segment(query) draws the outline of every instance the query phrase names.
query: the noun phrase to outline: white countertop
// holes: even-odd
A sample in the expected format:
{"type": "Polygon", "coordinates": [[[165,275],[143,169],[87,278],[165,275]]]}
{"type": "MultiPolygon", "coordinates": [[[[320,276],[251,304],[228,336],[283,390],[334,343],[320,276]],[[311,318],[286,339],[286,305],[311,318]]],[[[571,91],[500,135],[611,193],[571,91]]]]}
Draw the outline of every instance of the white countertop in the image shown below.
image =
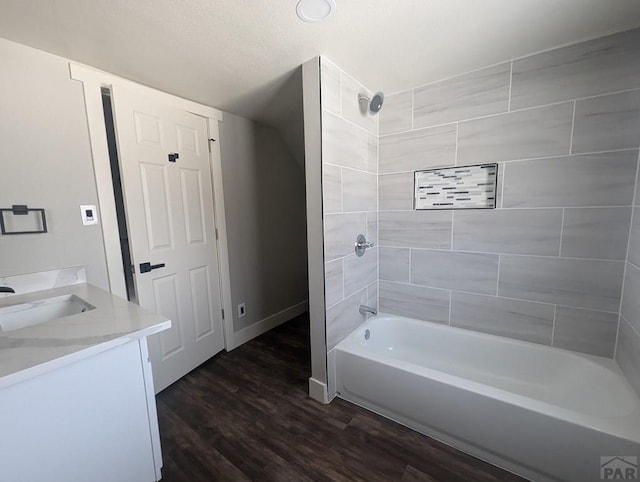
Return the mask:
{"type": "Polygon", "coordinates": [[[16,383],[69,364],[126,343],[170,328],[172,322],[164,317],[147,311],[134,304],[91,285],[86,283],[0,298],[0,308],[16,304],[28,303],[47,298],[71,294],[75,295],[94,306],[94,310],[58,319],[38,325],[7,332],[0,331],[0,388],[16,383]]]}

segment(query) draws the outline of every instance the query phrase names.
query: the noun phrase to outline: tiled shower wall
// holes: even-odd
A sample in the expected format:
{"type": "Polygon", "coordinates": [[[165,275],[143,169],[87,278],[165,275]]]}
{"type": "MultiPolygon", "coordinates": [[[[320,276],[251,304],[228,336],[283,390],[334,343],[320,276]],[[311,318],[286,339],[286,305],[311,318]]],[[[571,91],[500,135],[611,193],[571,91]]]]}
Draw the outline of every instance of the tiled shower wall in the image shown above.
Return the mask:
{"type": "MultiPolygon", "coordinates": [[[[450,79],[387,96],[379,118],[378,200],[379,204],[379,306],[381,311],[609,357],[614,357],[640,144],[640,29],[509,61],[450,79]],[[475,163],[499,162],[497,210],[412,211],[413,170],[475,163]]],[[[618,358],[640,368],[640,256],[637,209],[628,262],[618,358]]],[[[342,119],[329,117],[328,135],[337,136],[337,124],[354,131],[361,129],[342,119]]],[[[340,232],[339,223],[326,216],[328,231],[340,232]]],[[[364,215],[344,215],[362,224],[366,221],[364,215]]],[[[343,166],[342,193],[348,192],[343,166]]],[[[351,210],[344,204],[335,203],[335,209],[351,210]]],[[[346,269],[346,257],[336,269],[346,269]]],[[[352,134],[341,133],[345,142],[352,134]]]]}
{"type": "Polygon", "coordinates": [[[321,66],[322,145],[323,196],[325,264],[325,284],[327,348],[331,349],[350,332],[366,319],[358,310],[360,304],[377,307],[377,287],[378,271],[377,248],[369,249],[362,258],[355,255],[354,244],[358,234],[364,234],[369,242],[377,243],[377,118],[362,112],[358,102],[358,93],[371,94],[368,90],[351,77],[322,57],[321,66]]]}
{"type": "MultiPolygon", "coordinates": [[[[616,359],[624,372],[636,390],[640,395],[640,179],[636,179],[635,207],[633,209],[633,218],[624,281],[623,298],[622,302],[616,359]]],[[[640,127],[636,131],[640,134],[640,127]]]]}

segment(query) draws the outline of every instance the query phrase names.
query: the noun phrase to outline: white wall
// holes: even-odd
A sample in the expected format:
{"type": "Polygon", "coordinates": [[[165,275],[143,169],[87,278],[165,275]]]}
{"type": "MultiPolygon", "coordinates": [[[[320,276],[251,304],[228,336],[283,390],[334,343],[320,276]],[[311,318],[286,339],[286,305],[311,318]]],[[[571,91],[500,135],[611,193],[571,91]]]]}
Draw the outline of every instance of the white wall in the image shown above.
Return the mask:
{"type": "Polygon", "coordinates": [[[109,288],[100,226],[82,226],[79,205],[84,204],[97,204],[97,198],[81,83],[70,80],[68,60],[4,40],[0,38],[0,61],[3,65],[0,80],[0,208],[7,208],[14,204],[26,204],[32,207],[45,208],[49,232],[45,234],[0,236],[0,277],[78,265],[86,266],[88,282],[104,288],[109,288]]]}
{"type": "MultiPolygon", "coordinates": [[[[78,265],[86,266],[89,282],[105,289],[109,288],[101,226],[82,226],[79,204],[98,204],[82,88],[82,84],[70,79],[69,60],[18,44],[0,39],[0,60],[4,66],[0,81],[0,208],[21,204],[46,208],[49,233],[0,237],[0,277],[78,265]]],[[[234,331],[242,329],[290,307],[305,302],[307,298],[306,246],[303,168],[294,161],[277,131],[269,127],[226,113],[221,126],[221,142],[233,304],[246,302],[248,315],[240,320],[234,312],[234,331]]]]}
{"type": "Polygon", "coordinates": [[[327,368],[325,298],[324,253],[324,239],[322,213],[322,138],[320,72],[320,58],[316,57],[304,63],[302,67],[303,81],[305,168],[307,219],[308,270],[309,276],[309,304],[311,361],[312,375],[309,381],[309,395],[318,402],[327,403],[329,399],[327,368]]]}
{"type": "Polygon", "coordinates": [[[225,113],[220,129],[223,178],[233,306],[234,331],[240,330],[306,301],[308,296],[305,197],[305,182],[303,168],[294,160],[279,134],[274,128],[233,115],[225,113]],[[246,303],[246,316],[240,319],[236,309],[239,303],[246,303]]]}

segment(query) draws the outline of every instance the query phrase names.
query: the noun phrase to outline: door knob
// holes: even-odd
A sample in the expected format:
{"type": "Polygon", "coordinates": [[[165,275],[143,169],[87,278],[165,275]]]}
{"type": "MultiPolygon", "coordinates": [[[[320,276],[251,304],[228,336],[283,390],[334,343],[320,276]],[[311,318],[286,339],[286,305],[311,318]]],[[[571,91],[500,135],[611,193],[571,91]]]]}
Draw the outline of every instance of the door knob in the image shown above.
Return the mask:
{"type": "Polygon", "coordinates": [[[150,262],[144,262],[146,263],[142,263],[139,265],[140,269],[140,273],[146,273],[151,271],[155,269],[163,268],[165,267],[165,263],[161,263],[159,264],[153,265],[152,266],[150,262]]]}

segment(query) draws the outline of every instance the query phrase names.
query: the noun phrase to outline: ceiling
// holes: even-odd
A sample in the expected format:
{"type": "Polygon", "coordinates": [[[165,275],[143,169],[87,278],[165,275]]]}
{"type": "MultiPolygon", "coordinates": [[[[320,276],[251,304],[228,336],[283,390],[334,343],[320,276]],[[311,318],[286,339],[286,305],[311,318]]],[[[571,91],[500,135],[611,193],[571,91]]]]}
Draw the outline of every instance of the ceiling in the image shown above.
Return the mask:
{"type": "Polygon", "coordinates": [[[274,125],[299,121],[301,102],[299,65],[317,55],[325,55],[371,89],[391,93],[541,50],[640,26],[640,0],[337,0],[337,13],[324,23],[312,24],[301,22],[295,15],[296,0],[0,0],[0,36],[24,44],[81,62],[176,95],[274,125]]]}

